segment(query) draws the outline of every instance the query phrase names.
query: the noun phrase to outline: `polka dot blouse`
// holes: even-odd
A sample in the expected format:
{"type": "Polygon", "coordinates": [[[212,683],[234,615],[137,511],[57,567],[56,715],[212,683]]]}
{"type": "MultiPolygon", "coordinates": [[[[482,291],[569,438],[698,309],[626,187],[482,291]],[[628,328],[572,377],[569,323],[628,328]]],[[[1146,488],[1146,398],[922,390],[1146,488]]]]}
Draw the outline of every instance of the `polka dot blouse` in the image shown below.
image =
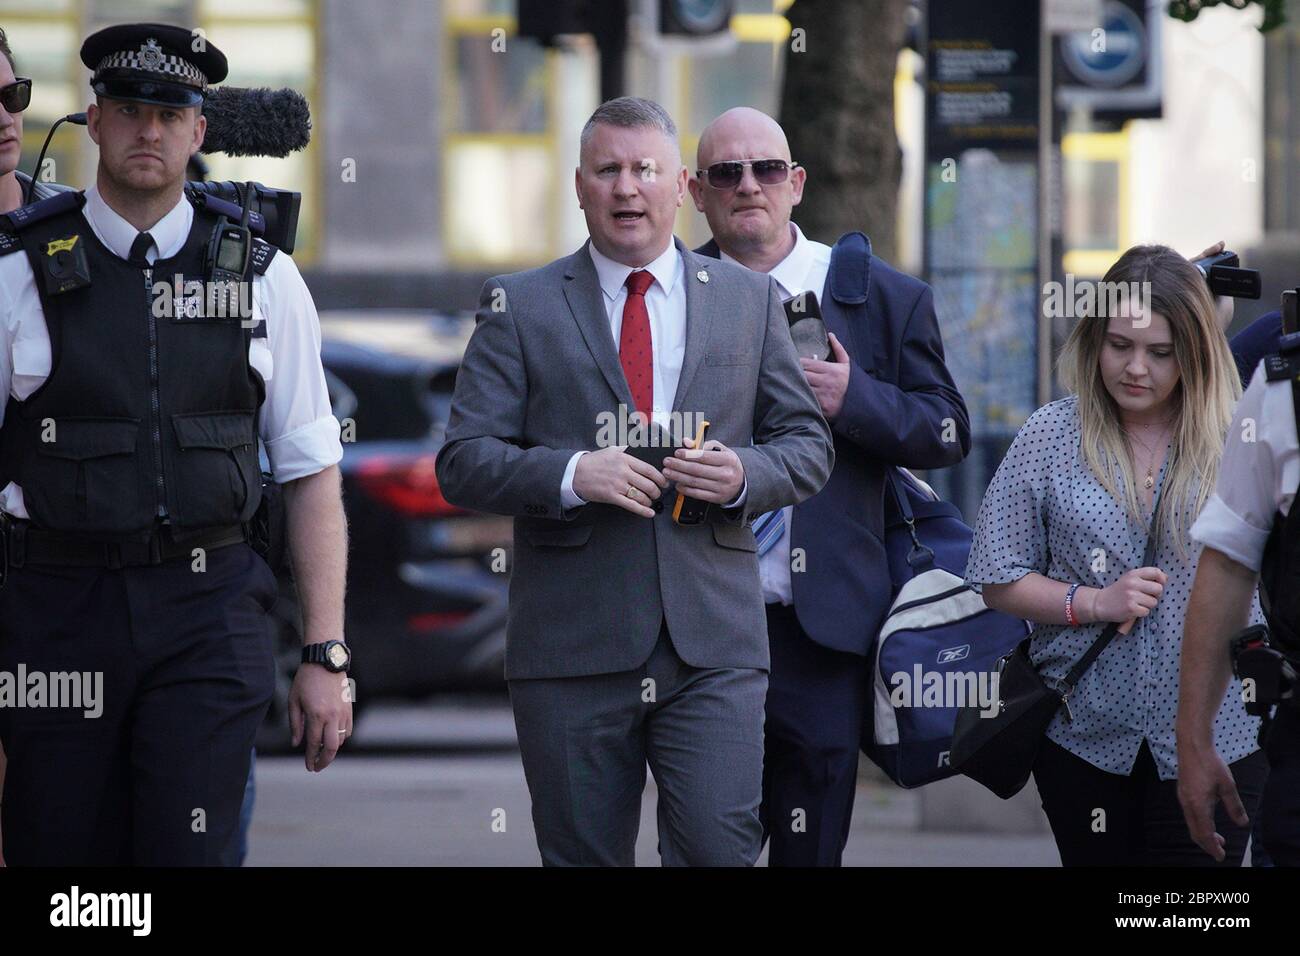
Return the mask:
{"type": "MultiPolygon", "coordinates": [[[[979,512],[965,578],[972,587],[1013,582],[1033,571],[1058,581],[1100,588],[1114,583],[1122,574],[1141,565],[1146,546],[1146,532],[1095,478],[1082,457],[1076,397],[1072,396],[1040,407],[1022,427],[990,483],[979,512]]],[[[1071,721],[1061,707],[1049,727],[1048,738],[1100,769],[1125,776],[1131,772],[1143,740],[1148,742],[1162,780],[1177,778],[1175,731],[1183,622],[1200,548],[1188,539],[1183,559],[1165,530],[1153,563],[1169,576],[1157,607],[1126,635],[1117,635],[1083,676],[1070,702],[1071,721]]],[[[1062,678],[1104,629],[1104,622],[1068,627],[1061,624],[1034,623],[1030,655],[1044,677],[1062,678]]],[[[1234,677],[1213,724],[1215,746],[1229,764],[1255,752],[1259,720],[1245,713],[1239,681],[1234,677]]],[[[1264,622],[1257,595],[1252,602],[1250,623],[1264,622]]],[[[1166,468],[1162,470],[1156,489],[1163,487],[1166,468]]]]}

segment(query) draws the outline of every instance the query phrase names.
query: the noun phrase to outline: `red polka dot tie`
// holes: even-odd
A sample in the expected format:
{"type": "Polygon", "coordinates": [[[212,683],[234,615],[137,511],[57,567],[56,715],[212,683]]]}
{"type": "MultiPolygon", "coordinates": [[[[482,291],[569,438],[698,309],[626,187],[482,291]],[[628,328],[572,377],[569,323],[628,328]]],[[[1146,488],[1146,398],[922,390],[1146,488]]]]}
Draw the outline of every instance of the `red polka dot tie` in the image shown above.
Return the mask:
{"type": "Polygon", "coordinates": [[[628,291],[623,310],[619,350],[621,364],[631,391],[636,409],[649,418],[653,409],[653,351],[650,324],[644,295],[655,279],[647,270],[630,272],[625,284],[628,291]]]}

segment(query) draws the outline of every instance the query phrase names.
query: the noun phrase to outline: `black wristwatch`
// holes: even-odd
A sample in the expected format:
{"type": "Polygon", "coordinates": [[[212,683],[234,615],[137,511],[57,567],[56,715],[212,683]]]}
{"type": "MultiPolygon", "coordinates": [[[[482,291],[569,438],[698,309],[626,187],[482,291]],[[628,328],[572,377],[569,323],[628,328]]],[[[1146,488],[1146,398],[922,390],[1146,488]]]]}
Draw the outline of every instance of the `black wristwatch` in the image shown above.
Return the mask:
{"type": "Polygon", "coordinates": [[[328,640],[330,641],[309,644],[304,646],[302,652],[302,662],[322,665],[329,671],[337,673],[347,671],[351,661],[351,651],[344,642],[339,640],[328,640]]]}

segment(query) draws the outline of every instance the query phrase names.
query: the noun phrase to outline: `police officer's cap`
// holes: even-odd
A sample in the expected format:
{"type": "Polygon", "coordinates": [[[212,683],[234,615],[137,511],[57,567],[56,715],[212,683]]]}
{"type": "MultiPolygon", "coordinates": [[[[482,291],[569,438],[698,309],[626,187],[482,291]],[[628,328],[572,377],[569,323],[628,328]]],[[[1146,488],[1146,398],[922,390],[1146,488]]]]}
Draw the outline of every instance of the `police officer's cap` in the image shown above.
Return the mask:
{"type": "Polygon", "coordinates": [[[229,72],[226,57],[200,33],[171,25],[146,23],[116,25],[101,30],[86,39],[80,50],[81,61],[93,71],[91,86],[95,93],[104,97],[159,105],[184,107],[202,105],[209,84],[221,82],[229,72]]]}

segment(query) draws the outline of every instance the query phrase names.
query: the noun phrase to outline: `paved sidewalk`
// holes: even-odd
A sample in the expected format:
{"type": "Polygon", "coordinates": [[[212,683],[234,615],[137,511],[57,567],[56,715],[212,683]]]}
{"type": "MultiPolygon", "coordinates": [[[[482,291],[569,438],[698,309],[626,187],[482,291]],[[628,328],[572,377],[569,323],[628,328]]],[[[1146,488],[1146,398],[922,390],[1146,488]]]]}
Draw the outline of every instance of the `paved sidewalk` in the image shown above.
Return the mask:
{"type": "MultiPolygon", "coordinates": [[[[308,774],[299,757],[260,757],[257,769],[258,798],[248,865],[534,866],[540,863],[534,840],[527,790],[517,751],[512,753],[513,726],[507,709],[475,708],[439,710],[434,734],[430,736],[425,712],[376,711],[364,717],[363,738],[399,750],[390,756],[374,751],[346,754],[322,774],[308,774]],[[410,749],[418,746],[430,748],[417,754],[410,749]]],[[[1049,834],[981,834],[920,831],[921,794],[864,777],[860,782],[845,863],[857,866],[1056,866],[1060,862],[1049,834]]],[[[657,865],[654,783],[649,780],[644,801],[637,855],[639,865],[657,865]]]]}

